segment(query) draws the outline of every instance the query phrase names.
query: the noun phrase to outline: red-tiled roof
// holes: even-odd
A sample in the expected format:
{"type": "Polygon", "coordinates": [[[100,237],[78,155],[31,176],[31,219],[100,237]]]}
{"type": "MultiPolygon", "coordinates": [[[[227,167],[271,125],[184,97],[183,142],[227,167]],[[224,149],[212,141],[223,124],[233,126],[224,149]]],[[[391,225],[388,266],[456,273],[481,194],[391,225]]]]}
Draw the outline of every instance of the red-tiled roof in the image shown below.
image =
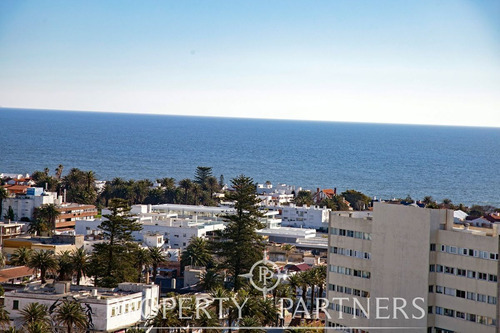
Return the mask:
{"type": "Polygon", "coordinates": [[[1,269],[0,272],[0,283],[8,281],[12,279],[25,277],[26,276],[30,276],[34,274],[34,271],[26,266],[20,266],[18,267],[9,268],[1,269]]]}

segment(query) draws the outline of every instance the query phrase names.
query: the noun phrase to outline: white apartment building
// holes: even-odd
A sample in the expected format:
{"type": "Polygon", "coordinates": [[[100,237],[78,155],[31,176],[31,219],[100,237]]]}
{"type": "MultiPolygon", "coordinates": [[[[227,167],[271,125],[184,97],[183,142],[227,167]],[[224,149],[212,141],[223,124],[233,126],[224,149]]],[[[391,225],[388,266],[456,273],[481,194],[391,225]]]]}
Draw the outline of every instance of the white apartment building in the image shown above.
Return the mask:
{"type": "Polygon", "coordinates": [[[375,203],[373,213],[357,214],[350,212],[330,212],[328,266],[328,299],[337,298],[329,307],[328,313],[331,317],[326,322],[327,326],[346,332],[436,332],[440,333],[463,332],[488,333],[498,332],[498,272],[499,232],[496,223],[491,229],[470,227],[454,224],[454,211],[423,208],[393,204],[375,203]],[[348,298],[340,303],[340,297],[348,298]],[[399,311],[404,302],[403,312],[399,311]]]}
{"type": "Polygon", "coordinates": [[[114,289],[85,287],[81,286],[70,286],[68,282],[58,282],[52,288],[38,284],[31,285],[27,288],[8,292],[5,293],[5,308],[10,314],[11,319],[18,328],[21,324],[21,310],[28,304],[35,302],[45,305],[49,308],[65,299],[76,299],[91,316],[93,327],[92,332],[113,332],[127,328],[147,319],[153,315],[159,300],[159,285],[131,283],[122,283],[114,289]]]}
{"type": "Polygon", "coordinates": [[[14,214],[16,220],[20,220],[23,218],[33,219],[33,215],[34,209],[39,207],[45,204],[61,204],[62,198],[61,196],[57,197],[57,193],[53,192],[46,192],[41,188],[37,188],[33,187],[27,189],[26,195],[20,195],[13,197],[8,197],[2,201],[2,217],[6,215],[8,211],[9,207],[12,207],[14,214]]]}
{"type": "MultiPolygon", "coordinates": [[[[189,244],[190,240],[194,237],[206,238],[207,233],[224,229],[226,225],[221,221],[215,221],[207,219],[186,219],[176,218],[168,217],[170,218],[155,220],[140,220],[142,227],[142,231],[134,231],[132,234],[135,240],[140,241],[146,244],[151,242],[150,236],[155,234],[154,240],[161,236],[165,245],[169,247],[183,249],[189,244]]],[[[92,220],[76,220],[75,229],[76,234],[85,235],[95,235],[100,233],[98,226],[102,223],[103,219],[96,219],[92,220]]],[[[158,247],[158,244],[153,245],[158,247]]]]}
{"type": "Polygon", "coordinates": [[[286,206],[268,206],[265,208],[272,210],[276,210],[280,212],[279,218],[282,220],[282,226],[302,228],[312,228],[318,230],[326,230],[328,227],[329,216],[331,209],[325,207],[313,206],[304,206],[300,207],[293,204],[286,206]]]}

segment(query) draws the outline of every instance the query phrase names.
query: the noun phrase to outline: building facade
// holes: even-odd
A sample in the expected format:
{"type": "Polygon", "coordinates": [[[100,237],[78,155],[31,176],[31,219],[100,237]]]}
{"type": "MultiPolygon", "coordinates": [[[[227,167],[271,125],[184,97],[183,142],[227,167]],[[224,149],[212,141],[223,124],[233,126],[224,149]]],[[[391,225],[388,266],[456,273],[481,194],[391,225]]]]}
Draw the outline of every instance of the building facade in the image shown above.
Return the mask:
{"type": "Polygon", "coordinates": [[[349,212],[331,212],[330,217],[328,265],[328,300],[336,299],[329,306],[327,325],[346,332],[382,332],[384,327],[390,328],[399,327],[401,331],[411,328],[411,332],[465,332],[488,333],[498,332],[498,264],[499,242],[498,224],[490,228],[476,228],[454,224],[453,211],[380,203],[375,203],[373,212],[353,214],[349,212]]]}

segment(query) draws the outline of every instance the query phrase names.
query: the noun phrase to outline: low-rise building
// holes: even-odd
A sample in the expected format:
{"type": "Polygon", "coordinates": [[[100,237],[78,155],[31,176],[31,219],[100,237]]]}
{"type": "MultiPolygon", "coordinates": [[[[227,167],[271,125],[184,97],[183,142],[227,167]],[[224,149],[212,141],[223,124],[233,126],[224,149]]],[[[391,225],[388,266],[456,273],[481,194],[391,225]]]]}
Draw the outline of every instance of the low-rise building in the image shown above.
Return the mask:
{"type": "Polygon", "coordinates": [[[12,291],[5,293],[5,308],[16,326],[20,327],[22,315],[20,311],[30,303],[37,302],[51,308],[57,307],[63,299],[73,299],[80,303],[85,310],[91,326],[88,328],[93,332],[114,332],[125,329],[146,320],[151,317],[158,304],[159,298],[159,289],[158,285],[131,283],[120,283],[117,288],[111,289],[80,286],[70,286],[69,282],[57,282],[53,286],[47,285],[33,284],[26,288],[12,291]]]}
{"type": "Polygon", "coordinates": [[[22,247],[37,251],[43,250],[46,251],[50,251],[56,254],[66,251],[73,251],[83,246],[84,244],[84,237],[81,235],[55,235],[51,237],[24,237],[5,239],[3,242],[3,246],[2,250],[8,262],[11,256],[17,249],[22,247]]]}
{"type": "Polygon", "coordinates": [[[93,205],[85,205],[73,203],[64,203],[57,206],[57,209],[60,213],[56,220],[56,229],[69,228],[75,228],[75,220],[90,220],[95,218],[98,213],[97,208],[93,205]]]}

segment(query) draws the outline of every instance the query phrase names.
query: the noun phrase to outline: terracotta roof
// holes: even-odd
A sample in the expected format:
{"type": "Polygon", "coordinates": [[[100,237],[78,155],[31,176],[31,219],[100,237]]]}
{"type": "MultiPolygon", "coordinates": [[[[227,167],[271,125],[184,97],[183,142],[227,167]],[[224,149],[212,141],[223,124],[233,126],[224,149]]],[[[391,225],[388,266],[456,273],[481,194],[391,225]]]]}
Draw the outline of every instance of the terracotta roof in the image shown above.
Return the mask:
{"type": "Polygon", "coordinates": [[[4,185],[4,187],[8,192],[13,193],[25,193],[27,188],[31,187],[27,185],[20,185],[16,184],[14,185],[4,185]]]}
{"type": "Polygon", "coordinates": [[[325,189],[321,190],[326,194],[328,195],[332,195],[333,197],[334,193],[334,190],[332,189],[325,189]]]}
{"type": "Polygon", "coordinates": [[[310,269],[311,268],[308,264],[304,263],[300,263],[302,264],[294,264],[289,266],[291,267],[288,267],[288,270],[293,271],[306,271],[310,269]]]}
{"type": "Polygon", "coordinates": [[[21,266],[17,267],[1,269],[0,272],[0,283],[9,281],[9,280],[17,278],[21,278],[26,276],[30,276],[34,274],[34,271],[26,266],[21,266]]]}

